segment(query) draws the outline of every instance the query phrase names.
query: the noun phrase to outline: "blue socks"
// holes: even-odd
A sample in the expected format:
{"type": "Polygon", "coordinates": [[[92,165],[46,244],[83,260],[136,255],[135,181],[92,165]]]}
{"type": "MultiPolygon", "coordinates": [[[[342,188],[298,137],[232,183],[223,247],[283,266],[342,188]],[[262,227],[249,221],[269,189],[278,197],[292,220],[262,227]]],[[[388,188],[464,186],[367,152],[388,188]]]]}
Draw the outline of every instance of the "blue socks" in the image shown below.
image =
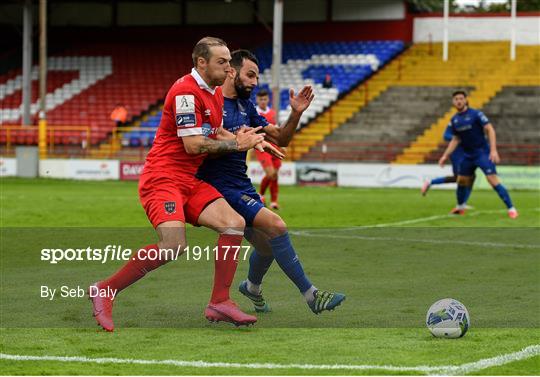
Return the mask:
{"type": "Polygon", "coordinates": [[[308,290],[312,287],[312,283],[307,279],[302,266],[291,243],[288,233],[284,234],[274,238],[269,241],[276,261],[280,267],[289,278],[298,288],[303,295],[308,290]]]}
{"type": "Polygon", "coordinates": [[[253,284],[257,285],[261,285],[264,276],[268,270],[274,259],[274,256],[269,256],[261,255],[254,249],[250,256],[249,263],[248,280],[253,284]]]}
{"type": "Polygon", "coordinates": [[[442,184],[446,183],[446,177],[440,177],[438,178],[432,179],[430,184],[433,185],[442,184]]]}
{"type": "Polygon", "coordinates": [[[465,193],[464,204],[466,204],[467,203],[472,192],[472,186],[465,186],[465,193]]]}
{"type": "Polygon", "coordinates": [[[512,208],[513,206],[511,199],[508,192],[505,187],[501,184],[496,185],[498,186],[493,187],[503,202],[504,202],[508,209],[512,208]]]}
{"type": "Polygon", "coordinates": [[[471,192],[472,191],[470,187],[458,185],[456,192],[458,206],[464,206],[471,192]]]}

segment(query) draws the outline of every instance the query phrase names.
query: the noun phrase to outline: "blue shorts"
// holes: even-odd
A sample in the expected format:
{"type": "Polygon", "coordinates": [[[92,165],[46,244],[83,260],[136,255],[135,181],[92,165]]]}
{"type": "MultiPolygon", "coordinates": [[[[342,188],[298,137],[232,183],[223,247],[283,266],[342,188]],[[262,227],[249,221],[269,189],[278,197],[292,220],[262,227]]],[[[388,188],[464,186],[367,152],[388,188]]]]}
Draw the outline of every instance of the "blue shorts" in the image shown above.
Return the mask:
{"type": "Polygon", "coordinates": [[[461,162],[459,169],[459,175],[464,176],[473,176],[475,171],[477,167],[481,169],[486,176],[489,175],[497,174],[495,165],[489,158],[489,153],[481,152],[483,153],[479,153],[471,155],[466,154],[461,162]]]}
{"type": "Polygon", "coordinates": [[[459,170],[461,163],[463,160],[465,156],[464,152],[462,148],[458,146],[452,154],[451,153],[450,159],[452,163],[452,168],[454,177],[459,175],[459,170]]]}
{"type": "Polygon", "coordinates": [[[247,226],[252,226],[254,218],[260,210],[264,208],[259,195],[252,185],[247,186],[230,188],[216,187],[226,200],[231,207],[245,219],[247,226]]]}

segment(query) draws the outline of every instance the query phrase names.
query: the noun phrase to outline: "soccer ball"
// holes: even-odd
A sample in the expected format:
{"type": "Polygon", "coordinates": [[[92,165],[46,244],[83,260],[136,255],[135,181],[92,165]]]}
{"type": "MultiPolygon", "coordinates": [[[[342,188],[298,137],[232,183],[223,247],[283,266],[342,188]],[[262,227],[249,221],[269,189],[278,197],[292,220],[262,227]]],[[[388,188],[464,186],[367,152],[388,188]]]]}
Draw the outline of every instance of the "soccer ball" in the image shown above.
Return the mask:
{"type": "Polygon", "coordinates": [[[467,331],[470,325],[470,319],[469,314],[465,306],[457,300],[448,298],[435,302],[428,310],[426,318],[426,325],[433,336],[440,338],[456,338],[463,337],[467,331]]]}

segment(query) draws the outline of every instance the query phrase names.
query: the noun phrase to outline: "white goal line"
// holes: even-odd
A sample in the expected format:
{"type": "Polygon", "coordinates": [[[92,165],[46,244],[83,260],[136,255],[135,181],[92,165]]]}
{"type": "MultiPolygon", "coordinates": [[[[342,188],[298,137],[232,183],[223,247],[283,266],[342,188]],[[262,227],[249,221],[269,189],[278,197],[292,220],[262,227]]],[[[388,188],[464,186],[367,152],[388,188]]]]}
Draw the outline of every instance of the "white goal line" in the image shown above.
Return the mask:
{"type": "Polygon", "coordinates": [[[292,369],[315,370],[379,370],[393,372],[417,372],[432,375],[462,375],[488,368],[507,364],[540,355],[540,345],[531,345],[519,351],[501,355],[455,366],[412,366],[370,365],[326,364],[288,364],[266,363],[242,363],[170,360],[133,359],[115,358],[92,358],[81,356],[45,356],[17,355],[0,353],[0,359],[18,361],[47,361],[73,363],[73,362],[99,364],[121,364],[144,365],[165,365],[179,367],[204,368],[229,368],[252,369],[292,369]]]}

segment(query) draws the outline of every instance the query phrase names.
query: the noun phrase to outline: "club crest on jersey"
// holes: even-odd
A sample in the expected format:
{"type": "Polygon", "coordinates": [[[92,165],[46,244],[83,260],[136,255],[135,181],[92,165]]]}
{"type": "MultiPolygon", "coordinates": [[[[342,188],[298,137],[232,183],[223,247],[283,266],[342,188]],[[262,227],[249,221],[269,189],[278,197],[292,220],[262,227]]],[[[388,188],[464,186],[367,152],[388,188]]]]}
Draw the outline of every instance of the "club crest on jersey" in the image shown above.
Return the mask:
{"type": "Polygon", "coordinates": [[[165,210],[168,214],[172,214],[176,212],[176,202],[172,202],[173,201],[169,202],[165,202],[164,204],[164,208],[165,210]]]}
{"type": "Polygon", "coordinates": [[[209,109],[205,109],[204,114],[205,116],[210,117],[211,115],[211,110],[209,109]]]}
{"type": "Polygon", "coordinates": [[[176,109],[176,114],[182,114],[195,113],[195,104],[194,95],[179,95],[175,97],[176,109]]]}

